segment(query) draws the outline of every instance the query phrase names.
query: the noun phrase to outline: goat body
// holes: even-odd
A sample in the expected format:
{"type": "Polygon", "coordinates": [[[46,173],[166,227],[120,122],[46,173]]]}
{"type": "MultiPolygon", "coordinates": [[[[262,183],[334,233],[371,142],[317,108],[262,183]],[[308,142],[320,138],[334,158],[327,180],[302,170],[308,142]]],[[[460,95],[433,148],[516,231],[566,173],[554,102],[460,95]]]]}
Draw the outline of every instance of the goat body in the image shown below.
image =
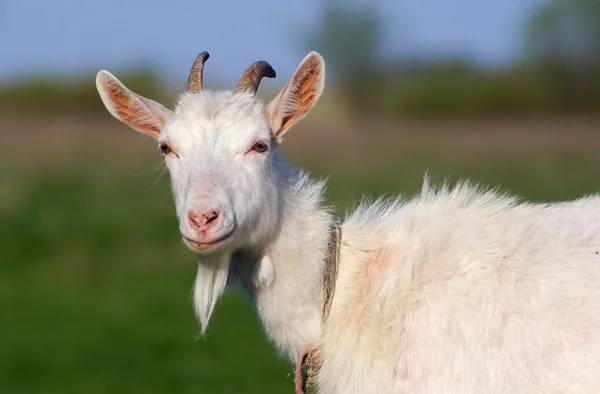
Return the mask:
{"type": "Polygon", "coordinates": [[[380,393],[491,393],[600,393],[600,234],[600,197],[592,196],[574,201],[548,204],[519,202],[515,198],[461,183],[455,187],[430,188],[426,180],[421,194],[411,199],[382,200],[360,207],[341,223],[342,234],[337,281],[328,319],[322,321],[324,264],[333,218],[322,202],[324,183],[315,181],[286,162],[278,149],[286,132],[312,108],[323,90],[325,70],[323,59],[315,52],[308,55],[279,94],[266,108],[254,95],[261,77],[275,77],[274,71],[267,62],[257,62],[245,72],[234,92],[212,92],[202,89],[202,72],[208,53],[199,55],[191,71],[187,92],[180,97],[175,112],[130,91],[108,72],[100,71],[96,80],[100,96],[111,114],[129,126],[157,139],[170,172],[177,214],[184,243],[199,256],[194,298],[196,312],[204,331],[218,299],[228,286],[241,285],[252,296],[266,332],[281,353],[296,362],[308,349],[318,349],[320,367],[316,380],[318,392],[327,394],[380,393]]]}
{"type": "Polygon", "coordinates": [[[575,201],[552,204],[529,204],[463,184],[452,190],[425,191],[413,200],[365,207],[349,217],[343,226],[344,239],[341,251],[340,274],[330,316],[323,330],[322,366],[319,383],[323,393],[600,393],[600,233],[600,197],[589,197],[575,201]]]}

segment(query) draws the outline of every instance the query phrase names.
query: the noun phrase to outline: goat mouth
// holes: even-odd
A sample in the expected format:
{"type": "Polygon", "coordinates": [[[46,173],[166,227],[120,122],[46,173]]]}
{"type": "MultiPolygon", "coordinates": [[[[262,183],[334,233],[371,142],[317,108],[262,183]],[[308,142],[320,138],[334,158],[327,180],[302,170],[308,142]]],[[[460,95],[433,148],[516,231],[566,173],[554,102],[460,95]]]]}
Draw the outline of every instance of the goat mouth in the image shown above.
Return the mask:
{"type": "Polygon", "coordinates": [[[225,234],[208,242],[199,242],[196,240],[183,236],[184,241],[192,250],[201,252],[205,252],[213,249],[227,240],[233,235],[234,231],[233,229],[225,234]]]}

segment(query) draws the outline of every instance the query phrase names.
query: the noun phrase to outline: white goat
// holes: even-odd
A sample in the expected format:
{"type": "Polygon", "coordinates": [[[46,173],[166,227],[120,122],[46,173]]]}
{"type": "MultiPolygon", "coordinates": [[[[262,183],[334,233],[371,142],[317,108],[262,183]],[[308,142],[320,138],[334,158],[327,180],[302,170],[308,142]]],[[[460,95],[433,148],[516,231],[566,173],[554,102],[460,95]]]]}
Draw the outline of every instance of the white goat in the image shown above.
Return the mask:
{"type": "Polygon", "coordinates": [[[169,170],[183,242],[198,255],[199,262],[195,288],[195,308],[204,332],[217,300],[229,283],[240,283],[254,299],[268,337],[293,361],[313,355],[316,387],[320,393],[600,393],[600,205],[600,196],[552,204],[522,203],[511,197],[478,189],[465,183],[432,191],[426,181],[421,195],[409,200],[380,201],[359,208],[338,226],[322,202],[324,184],[311,181],[308,176],[286,163],[277,149],[287,131],[312,108],[324,88],[325,66],[321,56],[313,52],[308,55],[277,97],[266,107],[254,96],[262,77],[276,76],[268,62],[257,62],[248,68],[233,91],[211,92],[202,88],[202,69],[208,55],[206,51],[197,57],[190,73],[187,90],[179,99],[175,112],[131,91],[105,70],[98,73],[96,81],[101,98],[109,112],[130,127],[157,139],[169,170]]]}

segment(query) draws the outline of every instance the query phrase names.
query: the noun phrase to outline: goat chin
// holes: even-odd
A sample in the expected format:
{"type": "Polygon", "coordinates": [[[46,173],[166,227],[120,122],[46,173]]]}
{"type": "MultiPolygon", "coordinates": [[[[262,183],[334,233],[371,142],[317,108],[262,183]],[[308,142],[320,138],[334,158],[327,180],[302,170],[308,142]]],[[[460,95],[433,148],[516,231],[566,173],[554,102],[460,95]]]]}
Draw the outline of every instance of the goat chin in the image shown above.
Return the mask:
{"type": "Polygon", "coordinates": [[[207,256],[200,256],[198,262],[198,267],[194,287],[194,304],[196,315],[200,322],[203,335],[205,332],[217,301],[224,292],[227,282],[230,260],[230,255],[226,253],[207,256]]]}

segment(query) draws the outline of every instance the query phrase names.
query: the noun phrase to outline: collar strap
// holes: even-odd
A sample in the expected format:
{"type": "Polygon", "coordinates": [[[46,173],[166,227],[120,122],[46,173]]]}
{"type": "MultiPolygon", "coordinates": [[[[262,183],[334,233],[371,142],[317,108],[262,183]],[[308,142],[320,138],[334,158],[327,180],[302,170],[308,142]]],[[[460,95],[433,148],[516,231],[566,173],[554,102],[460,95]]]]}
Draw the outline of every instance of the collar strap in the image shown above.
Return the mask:
{"type": "MultiPolygon", "coordinates": [[[[324,295],[323,316],[322,320],[325,322],[329,316],[337,279],[340,255],[342,233],[341,228],[338,224],[333,224],[330,233],[329,245],[324,267],[323,288],[324,295]]],[[[313,381],[319,368],[319,357],[315,355],[316,349],[312,349],[305,352],[302,357],[297,366],[295,376],[296,394],[307,394],[308,384],[313,381]]]]}
{"type": "Polygon", "coordinates": [[[327,258],[325,260],[323,284],[324,294],[323,321],[326,321],[329,315],[335,290],[338,272],[341,242],[342,231],[340,225],[334,224],[330,232],[330,238],[327,258]]]}

